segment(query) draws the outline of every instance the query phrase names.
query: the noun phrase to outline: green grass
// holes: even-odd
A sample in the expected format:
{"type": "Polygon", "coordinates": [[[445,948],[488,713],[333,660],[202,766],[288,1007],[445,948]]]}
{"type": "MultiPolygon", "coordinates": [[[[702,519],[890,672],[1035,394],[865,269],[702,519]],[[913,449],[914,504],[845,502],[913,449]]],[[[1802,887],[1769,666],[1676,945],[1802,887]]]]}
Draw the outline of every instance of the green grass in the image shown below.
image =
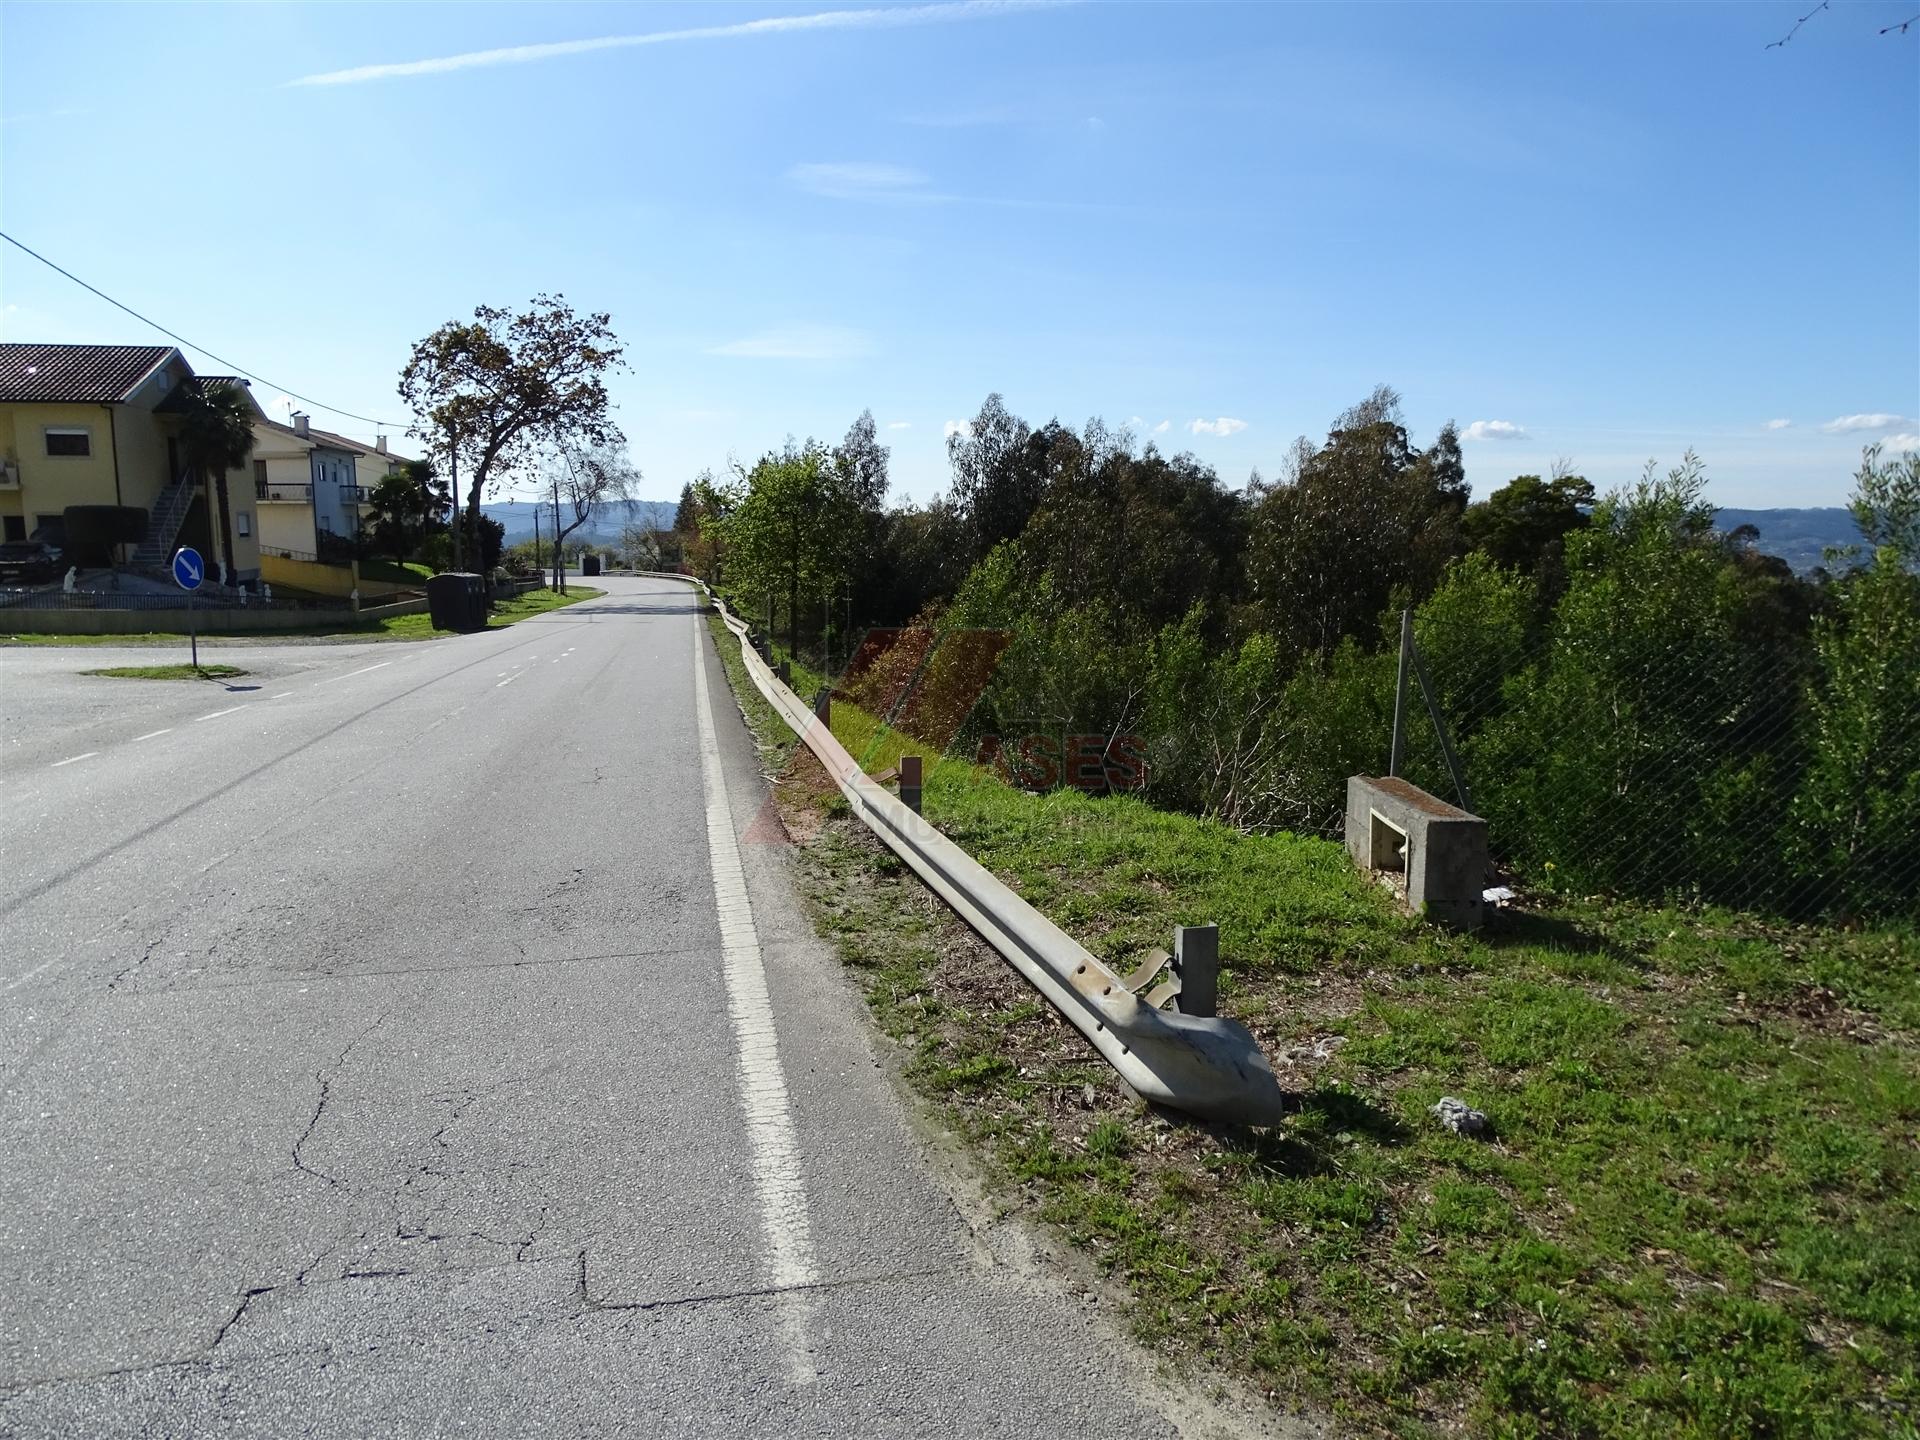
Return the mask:
{"type": "MultiPolygon", "coordinates": [[[[186,633],[146,632],[127,634],[60,634],[29,632],[0,635],[0,645],[14,646],[87,647],[101,646],[116,647],[158,646],[176,644],[185,648],[191,639],[186,633]]],[[[203,642],[215,637],[202,637],[203,642]]]]}
{"type": "MultiPolygon", "coordinates": [[[[494,604],[487,627],[490,631],[501,629],[525,619],[603,596],[604,591],[571,583],[564,596],[542,588],[494,604]]],[[[433,628],[429,614],[423,613],[387,618],[372,626],[358,628],[355,632],[365,638],[397,639],[426,639],[456,633],[433,628]]]]}
{"type": "MultiPolygon", "coordinates": [[[[879,1024],[905,1046],[905,1071],[978,1147],[1004,1185],[1091,1255],[1131,1294],[1135,1326],[1178,1358],[1202,1358],[1240,1372],[1280,1399],[1328,1409],[1364,1433],[1516,1436],[1916,1436],[1920,1364],[1920,940],[1910,931],[1783,928],[1730,912],[1559,902],[1502,913],[1476,938],[1446,934],[1407,919],[1329,843],[1287,835],[1251,836],[1123,798],[1023,793],[958,760],[929,767],[924,810],[946,833],[1104,959],[1121,967],[1183,922],[1221,925],[1222,1011],[1250,1025],[1300,1105],[1290,1123],[1264,1134],[1184,1123],[1130,1104],[1091,1051],[1051,1019],[1009,969],[955,959],[974,941],[829,798],[800,864],[817,920],[860,980],[879,1024]],[[1448,1135],[1425,1112],[1444,1093],[1487,1110],[1495,1133],[1483,1142],[1448,1135]]],[[[834,731],[875,769],[911,742],[836,704],[834,731]]],[[[779,737],[757,693],[742,689],[750,720],[779,737]]],[[[721,646],[741,690],[737,646],[721,646]]]]}
{"type": "Polygon", "coordinates": [[[161,680],[229,679],[246,675],[247,671],[236,666],[221,664],[200,665],[184,664],[115,667],[87,670],[84,674],[111,678],[161,680]]]}
{"type": "Polygon", "coordinates": [[[405,585],[415,588],[423,588],[425,581],[435,573],[431,567],[418,562],[407,562],[399,565],[389,559],[371,558],[359,561],[359,572],[362,579],[381,581],[405,585]]]}
{"type": "MultiPolygon", "coordinates": [[[[457,632],[435,629],[425,612],[351,625],[254,632],[241,636],[200,636],[200,644],[268,644],[283,638],[327,638],[355,641],[410,641],[440,638],[457,632]]],[[[487,629],[499,629],[530,617],[599,597],[605,592],[573,583],[565,596],[539,589],[495,604],[487,629]]],[[[131,634],[79,635],[16,634],[0,638],[0,644],[30,646],[132,646],[187,645],[189,637],[183,634],[153,632],[131,634]]]]}

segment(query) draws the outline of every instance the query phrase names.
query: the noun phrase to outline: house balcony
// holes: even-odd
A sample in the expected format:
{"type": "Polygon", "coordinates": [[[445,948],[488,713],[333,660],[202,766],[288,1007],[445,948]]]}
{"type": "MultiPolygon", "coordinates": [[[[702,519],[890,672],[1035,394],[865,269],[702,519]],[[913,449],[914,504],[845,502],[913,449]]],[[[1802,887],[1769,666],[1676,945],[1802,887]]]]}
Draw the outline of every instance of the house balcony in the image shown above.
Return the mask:
{"type": "Polygon", "coordinates": [[[307,483],[256,482],[256,497],[259,502],[312,505],[312,484],[307,483]]]}

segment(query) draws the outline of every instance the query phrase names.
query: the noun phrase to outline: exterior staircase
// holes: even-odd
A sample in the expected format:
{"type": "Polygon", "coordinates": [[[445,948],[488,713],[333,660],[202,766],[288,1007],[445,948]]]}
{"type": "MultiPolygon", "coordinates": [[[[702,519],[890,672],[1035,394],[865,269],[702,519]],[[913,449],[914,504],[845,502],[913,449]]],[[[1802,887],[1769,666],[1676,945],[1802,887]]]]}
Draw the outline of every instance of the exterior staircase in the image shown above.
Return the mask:
{"type": "Polygon", "coordinates": [[[161,573],[167,572],[178,535],[197,491],[197,477],[184,473],[160,495],[151,513],[147,533],[130,558],[135,568],[161,573]]]}

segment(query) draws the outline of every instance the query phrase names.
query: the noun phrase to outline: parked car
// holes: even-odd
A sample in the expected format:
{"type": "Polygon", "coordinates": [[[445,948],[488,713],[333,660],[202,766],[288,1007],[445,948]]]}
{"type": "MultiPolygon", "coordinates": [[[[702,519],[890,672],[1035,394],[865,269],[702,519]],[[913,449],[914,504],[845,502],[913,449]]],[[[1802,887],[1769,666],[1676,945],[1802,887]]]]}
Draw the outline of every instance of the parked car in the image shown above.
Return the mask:
{"type": "Polygon", "coordinates": [[[0,583],[41,583],[60,578],[63,569],[61,552],[51,547],[34,541],[0,542],[0,583]]]}

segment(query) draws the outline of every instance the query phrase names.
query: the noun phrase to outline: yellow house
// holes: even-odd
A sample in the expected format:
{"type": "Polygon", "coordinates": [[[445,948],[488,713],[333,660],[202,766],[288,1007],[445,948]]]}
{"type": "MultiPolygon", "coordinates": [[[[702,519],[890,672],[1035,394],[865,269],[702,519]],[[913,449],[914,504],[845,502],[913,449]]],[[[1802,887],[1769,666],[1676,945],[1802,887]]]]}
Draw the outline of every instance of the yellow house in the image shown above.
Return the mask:
{"type": "Polygon", "coordinates": [[[384,477],[399,470],[405,459],[389,452],[384,434],[369,443],[314,427],[307,415],[296,412],[286,425],[263,417],[254,423],[253,488],[259,508],[261,549],[286,560],[325,559],[342,552],[336,541],[358,536],[373,491],[384,477]]]}
{"type": "Polygon", "coordinates": [[[228,475],[226,515],[218,514],[218,490],[183,469],[178,442],[179,420],[172,412],[182,383],[194,377],[190,366],[174,347],[0,343],[0,540],[59,537],[68,506],[126,506],[147,512],[147,533],[130,558],[136,566],[162,572],[177,545],[193,544],[235,584],[257,579],[259,564],[252,487],[239,471],[228,475]]]}

